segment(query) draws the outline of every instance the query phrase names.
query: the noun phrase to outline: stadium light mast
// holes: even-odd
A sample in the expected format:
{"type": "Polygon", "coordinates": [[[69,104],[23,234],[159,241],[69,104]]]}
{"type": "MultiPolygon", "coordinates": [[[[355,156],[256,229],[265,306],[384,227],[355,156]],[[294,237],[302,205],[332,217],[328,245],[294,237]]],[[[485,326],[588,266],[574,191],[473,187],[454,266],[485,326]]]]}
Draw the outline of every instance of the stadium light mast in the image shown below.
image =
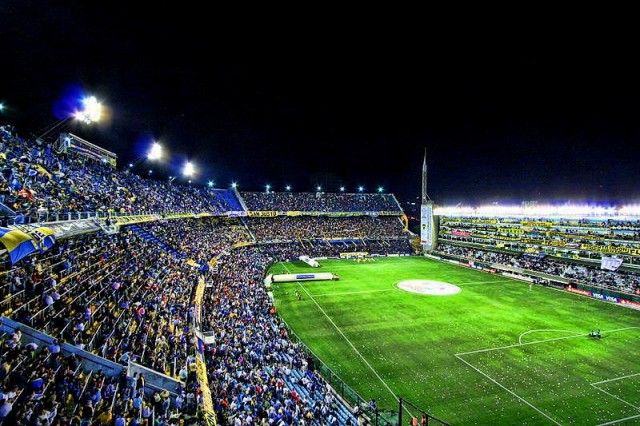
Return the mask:
{"type": "Polygon", "coordinates": [[[421,231],[420,229],[421,244],[423,248],[423,252],[429,251],[434,248],[436,236],[434,234],[436,228],[435,227],[433,212],[433,202],[428,195],[427,190],[427,170],[427,150],[425,149],[422,170],[422,183],[421,206],[421,231]]]}
{"type": "Polygon", "coordinates": [[[129,169],[131,170],[141,163],[144,159],[153,161],[160,160],[164,154],[163,146],[156,141],[154,141],[148,153],[145,155],[138,157],[133,163],[129,163],[129,169]]]}
{"type": "Polygon", "coordinates": [[[83,108],[74,112],[68,117],[57,121],[48,127],[43,129],[42,133],[36,136],[36,140],[42,138],[57,130],[61,130],[69,124],[74,119],[82,122],[86,124],[89,124],[100,121],[102,117],[103,107],[102,105],[95,96],[87,96],[82,101],[83,108]]]}

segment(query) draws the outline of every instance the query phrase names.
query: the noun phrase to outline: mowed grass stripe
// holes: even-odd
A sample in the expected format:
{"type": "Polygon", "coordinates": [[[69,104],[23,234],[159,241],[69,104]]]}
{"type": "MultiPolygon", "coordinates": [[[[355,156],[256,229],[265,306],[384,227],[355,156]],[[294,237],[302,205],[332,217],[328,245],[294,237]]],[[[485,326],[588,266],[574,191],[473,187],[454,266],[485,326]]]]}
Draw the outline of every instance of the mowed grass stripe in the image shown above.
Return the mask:
{"type": "MultiPolygon", "coordinates": [[[[553,424],[518,399],[456,358],[454,354],[517,344],[521,334],[534,330],[561,330],[587,333],[592,329],[610,330],[640,326],[640,314],[635,311],[539,286],[530,290],[525,283],[423,258],[382,258],[374,263],[358,263],[348,260],[324,260],[320,271],[336,272],[340,266],[340,281],[303,283],[310,294],[323,294],[316,301],[324,311],[396,394],[413,402],[437,416],[455,424],[553,424]],[[388,290],[402,279],[427,279],[460,285],[462,292],[452,296],[432,297],[388,290]],[[481,285],[463,283],[488,282],[481,285]]],[[[616,402],[601,416],[589,409],[594,394],[581,394],[577,390],[588,388],[595,391],[591,383],[638,372],[640,333],[632,329],[625,338],[604,336],[600,342],[584,337],[548,344],[538,357],[545,362],[533,362],[534,369],[513,360],[532,359],[527,353],[540,345],[530,345],[505,351],[514,353],[500,358],[510,361],[505,364],[490,364],[487,370],[476,360],[491,359],[497,351],[485,354],[465,355],[465,359],[561,423],[596,424],[633,415],[616,402]],[[537,373],[541,379],[535,386],[517,381],[522,376],[535,381],[537,373]],[[514,383],[500,381],[501,376],[514,377],[514,383]],[[567,388],[558,387],[557,378],[567,388]],[[554,391],[548,395],[543,390],[548,388],[554,391]],[[589,359],[599,359],[597,366],[589,359]],[[499,371],[504,366],[509,372],[499,371]],[[559,366],[553,364],[557,357],[559,366]]],[[[275,284],[273,288],[277,307],[283,318],[303,340],[327,365],[365,398],[376,398],[381,409],[397,409],[396,402],[308,297],[297,301],[290,285],[275,284]]],[[[564,337],[566,333],[547,332],[526,338],[523,342],[564,337]]],[[[292,273],[311,272],[311,268],[298,262],[287,264],[292,273]]]]}

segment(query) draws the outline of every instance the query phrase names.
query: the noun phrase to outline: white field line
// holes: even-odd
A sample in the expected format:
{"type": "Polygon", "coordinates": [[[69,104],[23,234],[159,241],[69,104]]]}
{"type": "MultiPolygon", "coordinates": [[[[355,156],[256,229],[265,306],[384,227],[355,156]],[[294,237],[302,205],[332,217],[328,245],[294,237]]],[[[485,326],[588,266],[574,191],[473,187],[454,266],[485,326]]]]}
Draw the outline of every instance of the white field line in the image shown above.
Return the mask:
{"type": "Polygon", "coordinates": [[[544,329],[533,329],[535,330],[531,330],[524,332],[519,336],[518,341],[521,346],[522,344],[522,339],[525,335],[536,332],[550,332],[569,333],[573,334],[576,336],[584,336],[584,334],[579,332],[567,330],[544,329]]]}
{"type": "MultiPolygon", "coordinates": [[[[323,314],[345,340],[357,355],[374,374],[395,399],[397,401],[399,401],[399,398],[387,384],[384,380],[378,373],[370,364],[339,327],[335,323],[313,297],[299,281],[298,283],[299,285],[316,306],[323,314]]],[[[283,264],[284,268],[288,270],[288,268],[283,264]]]]}
{"type": "Polygon", "coordinates": [[[596,385],[591,384],[594,388],[620,401],[625,404],[630,406],[636,409],[636,410],[640,410],[640,407],[637,406],[632,404],[617,396],[605,390],[600,388],[596,385]]]}
{"type": "Polygon", "coordinates": [[[311,296],[316,297],[330,296],[339,295],[350,295],[359,294],[378,293],[382,292],[399,291],[395,288],[393,289],[369,290],[358,291],[346,292],[328,293],[320,294],[314,294],[311,296]]]}
{"type": "MultiPolygon", "coordinates": [[[[524,346],[543,343],[574,338],[579,337],[588,336],[588,333],[584,333],[584,334],[548,339],[530,342],[519,344],[515,344],[498,347],[489,348],[473,351],[458,353],[454,355],[465,355],[492,351],[499,350],[507,349],[515,347],[524,346]]],[[[639,329],[640,327],[632,326],[618,329],[601,331],[602,334],[608,333],[612,333],[632,329],[639,329]]]]}
{"type": "Polygon", "coordinates": [[[610,382],[616,381],[632,377],[639,376],[640,374],[640,373],[637,373],[629,375],[623,376],[622,376],[611,379],[601,381],[597,382],[591,383],[591,385],[597,385],[610,382]]]}
{"type": "MultiPolygon", "coordinates": [[[[486,352],[530,345],[579,337],[588,336],[588,333],[585,334],[581,334],[537,341],[520,344],[509,345],[500,347],[490,348],[480,350],[454,354],[457,358],[482,375],[523,402],[556,424],[561,424],[524,399],[470,363],[462,358],[462,355],[472,354],[486,352]]],[[[610,333],[640,328],[640,327],[629,327],[605,331],[601,333],[610,333]]],[[[601,426],[613,424],[618,422],[635,418],[640,416],[640,415],[622,419],[600,425],[601,426]]],[[[640,409],[615,396],[616,395],[610,395],[635,408],[640,409]]],[[[607,392],[594,386],[601,391],[608,394],[610,393],[607,392]]],[[[538,330],[530,330],[533,331],[540,331],[538,330]]]]}
{"type": "Polygon", "coordinates": [[[495,384],[515,397],[530,407],[534,410],[542,415],[557,425],[562,425],[560,423],[544,412],[523,398],[482,371],[481,370],[462,358],[459,354],[455,354],[456,357],[470,367],[491,381],[495,384]]]}
{"type": "Polygon", "coordinates": [[[600,424],[597,426],[606,426],[615,424],[621,422],[638,418],[640,418],[640,414],[638,415],[632,416],[620,419],[615,420],[605,423],[600,424]]]}

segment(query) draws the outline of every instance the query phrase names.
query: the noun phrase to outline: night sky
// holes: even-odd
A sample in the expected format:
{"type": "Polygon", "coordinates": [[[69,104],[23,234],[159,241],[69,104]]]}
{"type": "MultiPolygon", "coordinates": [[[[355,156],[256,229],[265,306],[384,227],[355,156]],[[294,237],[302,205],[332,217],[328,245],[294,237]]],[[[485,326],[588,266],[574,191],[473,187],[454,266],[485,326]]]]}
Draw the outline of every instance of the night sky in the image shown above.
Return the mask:
{"type": "Polygon", "coordinates": [[[75,122],[67,130],[117,153],[123,166],[146,152],[152,138],[160,141],[172,155],[169,164],[141,163],[136,170],[145,174],[152,167],[156,177],[176,174],[187,157],[197,165],[199,185],[212,179],[221,188],[237,180],[240,190],[260,190],[269,182],[276,191],[291,183],[295,191],[312,191],[319,182],[330,192],[342,183],[351,192],[360,184],[373,193],[379,185],[403,200],[420,195],[420,170],[425,146],[428,151],[430,197],[440,204],[536,201],[628,203],[640,201],[640,91],[636,49],[628,50],[618,42],[615,50],[579,36],[549,44],[530,37],[521,44],[502,34],[511,43],[498,45],[471,32],[459,42],[454,41],[457,30],[431,31],[412,23],[393,29],[386,22],[349,19],[312,22],[299,9],[297,22],[247,19],[240,14],[211,13],[192,8],[181,12],[179,5],[140,12],[100,2],[102,9],[90,9],[99,2],[52,2],[4,1],[0,15],[0,99],[7,107],[0,115],[0,122],[14,124],[24,137],[56,121],[62,99],[75,87],[100,99],[110,110],[110,120],[89,127],[75,122]]]}

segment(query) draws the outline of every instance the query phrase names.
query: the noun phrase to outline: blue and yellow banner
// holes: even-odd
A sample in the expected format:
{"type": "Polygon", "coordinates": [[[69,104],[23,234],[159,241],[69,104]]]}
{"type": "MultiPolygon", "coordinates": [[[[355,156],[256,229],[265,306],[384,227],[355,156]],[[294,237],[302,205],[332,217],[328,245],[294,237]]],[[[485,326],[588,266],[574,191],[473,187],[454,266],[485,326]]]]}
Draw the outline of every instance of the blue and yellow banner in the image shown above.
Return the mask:
{"type": "Polygon", "coordinates": [[[7,250],[12,264],[14,264],[26,256],[32,253],[38,249],[31,236],[24,232],[16,229],[0,228],[0,243],[2,243],[7,250]]]}

